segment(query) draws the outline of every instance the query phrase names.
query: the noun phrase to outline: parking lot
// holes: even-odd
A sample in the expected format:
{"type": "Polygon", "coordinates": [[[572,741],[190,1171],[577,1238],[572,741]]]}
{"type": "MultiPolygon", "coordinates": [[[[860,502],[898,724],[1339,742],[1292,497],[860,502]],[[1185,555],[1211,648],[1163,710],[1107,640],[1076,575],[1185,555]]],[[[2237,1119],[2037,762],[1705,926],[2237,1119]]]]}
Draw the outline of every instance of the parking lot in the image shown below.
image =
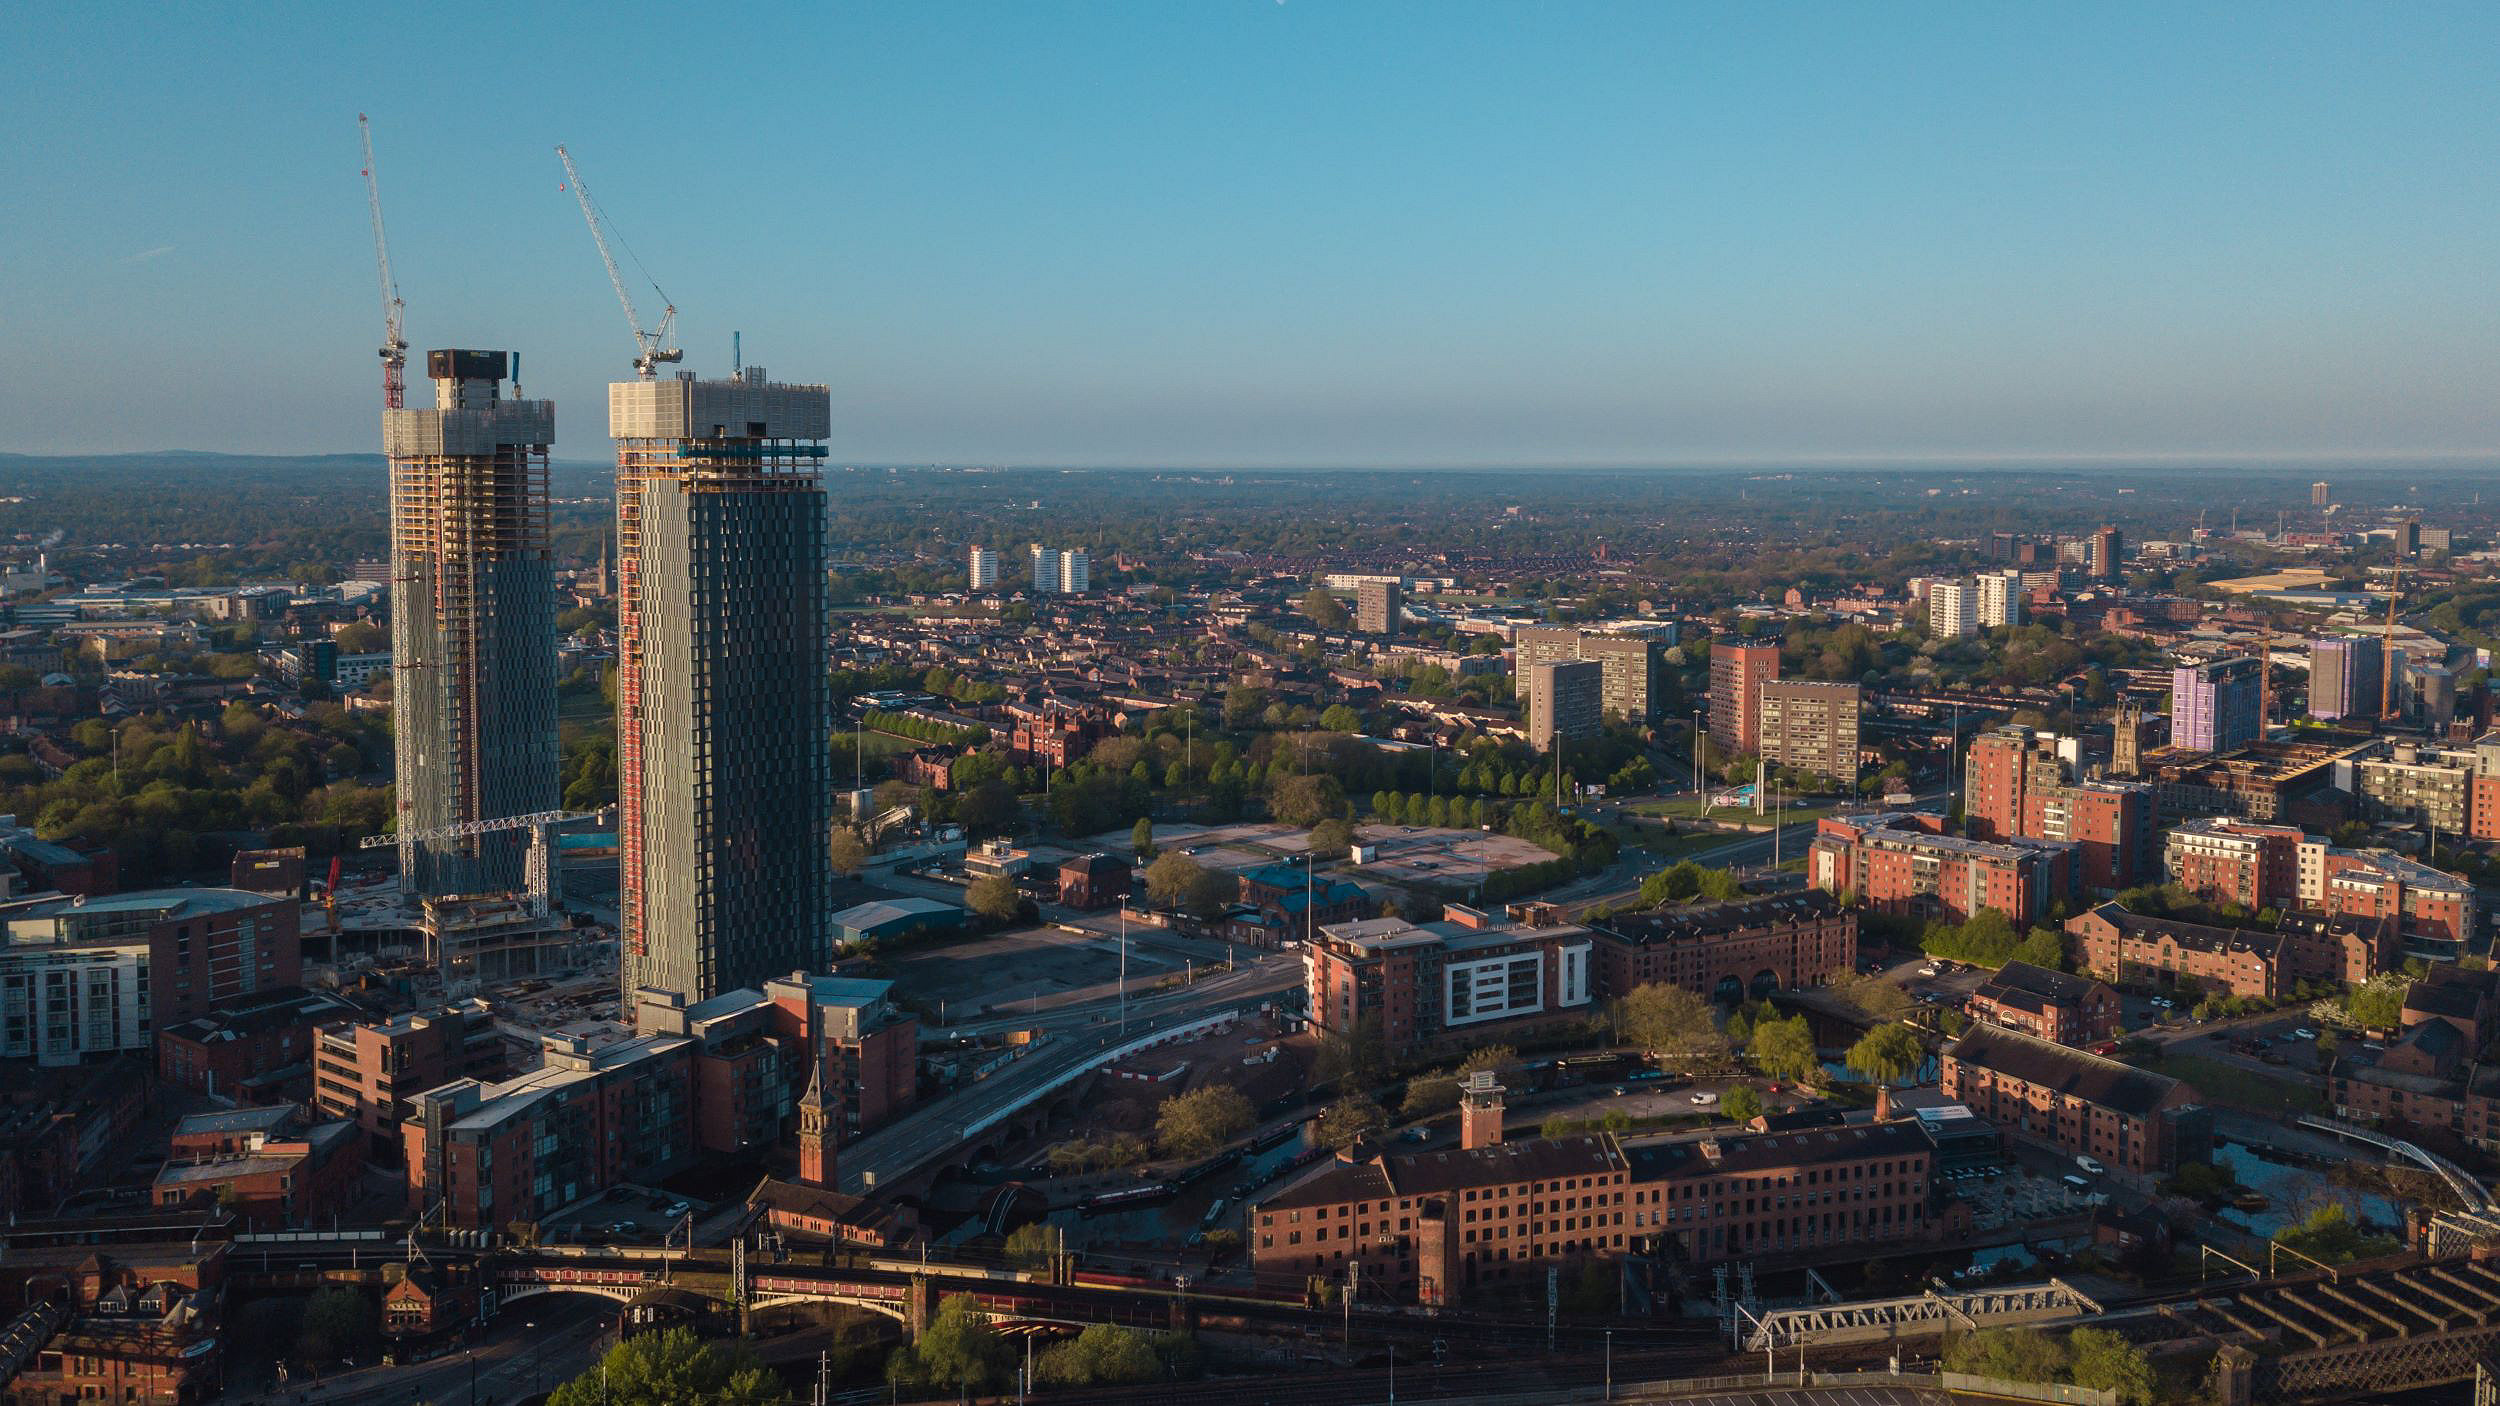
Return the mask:
{"type": "Polygon", "coordinates": [[[542,1222],[541,1237],[547,1243],[596,1243],[657,1244],[668,1234],[678,1231],[689,1214],[699,1220],[711,1209],[709,1204],[648,1187],[626,1184],[542,1222]]]}

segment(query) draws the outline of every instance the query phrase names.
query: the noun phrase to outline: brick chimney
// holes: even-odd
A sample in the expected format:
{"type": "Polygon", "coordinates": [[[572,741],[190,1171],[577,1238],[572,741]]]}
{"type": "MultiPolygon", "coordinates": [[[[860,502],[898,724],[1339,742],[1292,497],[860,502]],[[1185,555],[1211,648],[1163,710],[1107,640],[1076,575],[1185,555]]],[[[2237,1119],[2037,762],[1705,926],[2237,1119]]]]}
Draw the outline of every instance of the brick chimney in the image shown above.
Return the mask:
{"type": "Polygon", "coordinates": [[[1493,1072],[1481,1070],[1469,1074],[1462,1087],[1461,1110],[1461,1146],[1464,1151],[1499,1145],[1503,1140],[1505,1114],[1504,1091],[1493,1072]]]}
{"type": "Polygon", "coordinates": [[[1879,1083],[1874,1109],[1874,1120],[1878,1123],[1890,1121],[1893,1117],[1892,1100],[1892,1091],[1888,1083],[1879,1083]]]}

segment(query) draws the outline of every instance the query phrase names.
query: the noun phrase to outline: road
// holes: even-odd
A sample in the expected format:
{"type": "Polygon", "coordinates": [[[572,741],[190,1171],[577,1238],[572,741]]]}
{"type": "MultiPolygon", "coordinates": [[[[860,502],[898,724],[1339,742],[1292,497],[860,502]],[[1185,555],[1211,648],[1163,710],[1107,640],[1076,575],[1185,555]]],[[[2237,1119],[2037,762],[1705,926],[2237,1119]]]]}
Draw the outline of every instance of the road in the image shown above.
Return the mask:
{"type": "Polygon", "coordinates": [[[279,1406],[283,1403],[304,1403],[308,1406],[471,1406],[517,1406],[590,1369],[608,1346],[617,1304],[587,1295],[561,1294],[525,1300],[500,1314],[474,1348],[413,1365],[367,1367],[257,1395],[239,1394],[224,1398],[248,1406],[279,1406]]]}

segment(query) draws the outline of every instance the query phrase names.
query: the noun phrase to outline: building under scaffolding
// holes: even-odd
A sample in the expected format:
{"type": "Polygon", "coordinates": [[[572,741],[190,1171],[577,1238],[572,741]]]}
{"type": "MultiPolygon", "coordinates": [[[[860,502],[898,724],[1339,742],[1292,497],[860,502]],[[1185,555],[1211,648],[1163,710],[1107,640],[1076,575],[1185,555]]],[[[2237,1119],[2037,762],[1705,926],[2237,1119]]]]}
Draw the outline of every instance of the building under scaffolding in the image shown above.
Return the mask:
{"type": "Polygon", "coordinates": [[[522,897],[496,895],[429,897],[423,900],[420,926],[425,960],[437,970],[447,991],[467,991],[475,985],[549,974],[568,966],[576,938],[566,918],[522,897]]]}
{"type": "MultiPolygon", "coordinates": [[[[391,468],[393,672],[399,830],[415,832],[554,809],[559,805],[554,594],[549,527],[548,448],[552,440],[552,402],[504,398],[503,385],[515,359],[501,351],[435,350],[425,360],[438,397],[435,409],[384,411],[384,441],[391,468]]],[[[419,896],[516,890],[525,885],[526,832],[513,830],[403,845],[404,881],[419,896]]]]}
{"type": "Polygon", "coordinates": [[[770,383],[760,368],[746,367],[732,379],[700,380],[691,373],[610,385],[611,434],[618,442],[620,983],[627,1010],[645,986],[674,991],[691,1004],[795,970],[821,971],[829,960],[831,779],[823,459],[831,422],[827,386],[770,383]]]}

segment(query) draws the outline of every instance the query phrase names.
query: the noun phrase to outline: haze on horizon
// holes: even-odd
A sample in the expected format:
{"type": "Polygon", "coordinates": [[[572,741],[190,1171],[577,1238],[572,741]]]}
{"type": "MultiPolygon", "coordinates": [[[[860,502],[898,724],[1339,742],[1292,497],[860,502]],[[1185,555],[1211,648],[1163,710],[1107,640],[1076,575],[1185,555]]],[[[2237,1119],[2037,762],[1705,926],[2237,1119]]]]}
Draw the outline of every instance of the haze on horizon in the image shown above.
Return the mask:
{"type": "Polygon", "coordinates": [[[630,339],[551,150],[566,141],[633,254],[675,299],[688,368],[725,373],[732,329],[775,375],[833,384],[838,460],[1052,465],[1449,465],[2444,457],[2500,450],[2500,318],[2489,74],[2500,66],[2500,13],[2486,6],[1721,7],[1687,4],[1038,3],[771,6],[716,17],[660,6],[354,12],[89,6],[21,14],[0,171],[16,216],[0,228],[0,451],[364,452],[377,448],[379,316],[354,117],[371,112],[411,345],[518,349],[529,393],[556,399],[561,457],[605,458],[605,382],[629,374],[630,339]]]}

